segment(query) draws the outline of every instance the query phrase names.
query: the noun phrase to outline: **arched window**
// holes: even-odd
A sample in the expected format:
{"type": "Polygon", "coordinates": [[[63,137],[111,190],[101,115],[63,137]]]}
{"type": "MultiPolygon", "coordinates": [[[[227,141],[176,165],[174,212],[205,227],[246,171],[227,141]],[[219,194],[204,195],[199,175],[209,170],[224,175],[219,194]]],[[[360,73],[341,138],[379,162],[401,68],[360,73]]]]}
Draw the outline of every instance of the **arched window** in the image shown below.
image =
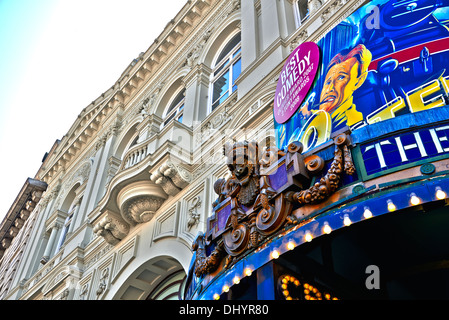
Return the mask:
{"type": "Polygon", "coordinates": [[[82,197],[78,198],[75,198],[72,202],[69,208],[67,217],[66,217],[57,246],[57,247],[55,252],[58,253],[65,241],[67,234],[69,231],[74,217],[78,211],[80,207],[80,204],[82,200],[82,197]]]}
{"type": "Polygon", "coordinates": [[[295,23],[297,28],[309,17],[308,2],[307,0],[294,0],[293,3],[293,8],[295,19],[295,23]]]}
{"type": "Polygon", "coordinates": [[[176,119],[178,121],[182,123],[185,97],[185,89],[182,89],[175,97],[170,103],[169,106],[164,113],[163,120],[164,118],[163,126],[167,125],[172,119],[176,119]]]}
{"type": "Polygon", "coordinates": [[[149,295],[145,300],[179,300],[179,295],[181,286],[186,275],[183,269],[174,271],[174,272],[166,277],[161,284],[158,285],[149,295]]]}
{"type": "Polygon", "coordinates": [[[67,216],[64,222],[56,249],[55,253],[59,252],[59,251],[64,243],[66,238],[67,234],[71,229],[70,227],[74,220],[74,218],[77,214],[80,208],[81,202],[83,199],[83,197],[76,198],[75,196],[75,198],[71,203],[67,212],[67,216]]]}
{"type": "Polygon", "coordinates": [[[224,101],[237,89],[235,82],[241,72],[241,36],[239,32],[232,38],[220,52],[213,66],[211,82],[211,92],[210,112],[212,111],[224,101]]]}

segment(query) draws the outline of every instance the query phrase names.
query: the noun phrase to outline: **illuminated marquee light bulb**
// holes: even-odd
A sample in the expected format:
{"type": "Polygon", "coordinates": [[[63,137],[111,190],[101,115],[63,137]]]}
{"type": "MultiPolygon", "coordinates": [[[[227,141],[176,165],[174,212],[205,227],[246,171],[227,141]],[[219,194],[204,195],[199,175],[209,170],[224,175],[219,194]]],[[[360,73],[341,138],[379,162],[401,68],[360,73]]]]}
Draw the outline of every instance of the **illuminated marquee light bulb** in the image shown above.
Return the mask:
{"type": "Polygon", "coordinates": [[[289,241],[287,244],[287,249],[289,250],[293,250],[295,247],[295,243],[293,241],[289,241]]]}
{"type": "Polygon", "coordinates": [[[329,222],[325,222],[323,228],[323,232],[327,234],[330,234],[332,230],[328,223],[329,222]]]}
{"type": "Polygon", "coordinates": [[[310,232],[306,232],[305,236],[305,240],[308,242],[311,242],[313,238],[312,234],[310,232]]]}
{"type": "Polygon", "coordinates": [[[348,214],[346,214],[345,213],[343,222],[345,226],[350,226],[352,222],[350,219],[348,214]]]}
{"type": "Polygon", "coordinates": [[[387,207],[389,212],[392,212],[396,210],[396,205],[391,201],[393,200],[389,199],[387,201],[387,207]]]}
{"type": "Polygon", "coordinates": [[[365,219],[368,219],[372,217],[373,215],[369,208],[370,207],[364,207],[364,211],[363,215],[365,219]]]}
{"type": "Polygon", "coordinates": [[[244,272],[245,275],[247,276],[251,276],[252,275],[252,271],[251,268],[246,268],[244,272]]]}
{"type": "Polygon", "coordinates": [[[240,282],[240,278],[236,276],[235,276],[233,280],[232,278],[232,282],[234,282],[234,284],[239,284],[240,282]]]}
{"type": "Polygon", "coordinates": [[[411,196],[410,199],[410,203],[415,206],[420,204],[421,202],[420,198],[416,196],[416,194],[415,193],[411,193],[410,196],[411,196]]]}
{"type": "Polygon", "coordinates": [[[214,300],[219,300],[220,299],[220,295],[217,293],[216,292],[213,296],[214,300]]]}
{"type": "Polygon", "coordinates": [[[229,292],[229,288],[230,290],[229,286],[225,284],[222,289],[223,292],[229,292]]]}
{"type": "Polygon", "coordinates": [[[441,187],[437,186],[435,190],[436,190],[436,198],[440,200],[441,200],[445,199],[447,195],[446,194],[441,188],[441,187]]]}
{"type": "Polygon", "coordinates": [[[273,259],[278,259],[280,255],[279,251],[277,251],[276,249],[272,251],[271,256],[273,259]]]}

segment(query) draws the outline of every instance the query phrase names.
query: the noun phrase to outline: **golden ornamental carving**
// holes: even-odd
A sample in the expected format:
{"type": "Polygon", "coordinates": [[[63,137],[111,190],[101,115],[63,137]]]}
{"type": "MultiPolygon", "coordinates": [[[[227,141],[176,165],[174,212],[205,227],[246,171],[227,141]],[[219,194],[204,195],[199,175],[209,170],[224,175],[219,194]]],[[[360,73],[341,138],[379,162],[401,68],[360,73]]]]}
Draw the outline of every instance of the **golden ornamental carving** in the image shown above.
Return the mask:
{"type": "Polygon", "coordinates": [[[274,147],[269,147],[260,152],[257,143],[253,141],[244,141],[225,144],[223,151],[230,174],[228,179],[218,179],[214,185],[214,190],[218,197],[212,204],[213,214],[208,220],[206,234],[200,234],[192,247],[196,252],[195,273],[198,277],[211,273],[221,268],[229,268],[248,251],[257,248],[283,228],[298,223],[298,219],[293,213],[293,208],[323,202],[336,192],[344,174],[352,175],[356,172],[349,149],[350,141],[349,136],[343,133],[332,138],[335,148],[333,158],[327,171],[323,172],[326,166],[325,161],[318,154],[302,154],[303,148],[301,142],[292,142],[284,152],[274,147]],[[213,249],[210,255],[206,255],[206,245],[213,249]],[[316,182],[311,178],[316,177],[316,182]]]}

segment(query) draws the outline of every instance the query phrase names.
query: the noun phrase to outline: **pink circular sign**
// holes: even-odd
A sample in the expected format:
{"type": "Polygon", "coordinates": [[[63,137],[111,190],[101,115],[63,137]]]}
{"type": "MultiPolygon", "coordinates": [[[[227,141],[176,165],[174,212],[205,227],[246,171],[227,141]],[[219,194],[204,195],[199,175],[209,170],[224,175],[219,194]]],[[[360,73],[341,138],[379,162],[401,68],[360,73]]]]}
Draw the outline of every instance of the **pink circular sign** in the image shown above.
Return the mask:
{"type": "Polygon", "coordinates": [[[298,46],[290,55],[285,63],[280,75],[277,85],[274,103],[274,117],[277,122],[281,124],[286,122],[296,111],[304,100],[308,92],[314,81],[319,66],[320,56],[319,46],[313,42],[305,42],[298,46]]]}

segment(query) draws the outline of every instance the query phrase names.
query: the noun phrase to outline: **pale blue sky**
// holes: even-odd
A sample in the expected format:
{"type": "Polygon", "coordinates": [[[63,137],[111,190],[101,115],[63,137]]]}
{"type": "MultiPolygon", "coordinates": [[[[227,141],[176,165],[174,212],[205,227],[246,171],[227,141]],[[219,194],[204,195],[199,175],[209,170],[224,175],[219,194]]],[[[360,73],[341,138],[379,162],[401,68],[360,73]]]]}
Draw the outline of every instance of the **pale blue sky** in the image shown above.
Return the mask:
{"type": "Polygon", "coordinates": [[[166,25],[183,7],[187,0],[41,0],[0,0],[0,167],[2,172],[0,186],[0,222],[4,217],[27,178],[35,176],[45,152],[49,151],[56,139],[61,139],[83,109],[112,86],[131,61],[142,52],[146,51],[163,30],[166,25]]]}

